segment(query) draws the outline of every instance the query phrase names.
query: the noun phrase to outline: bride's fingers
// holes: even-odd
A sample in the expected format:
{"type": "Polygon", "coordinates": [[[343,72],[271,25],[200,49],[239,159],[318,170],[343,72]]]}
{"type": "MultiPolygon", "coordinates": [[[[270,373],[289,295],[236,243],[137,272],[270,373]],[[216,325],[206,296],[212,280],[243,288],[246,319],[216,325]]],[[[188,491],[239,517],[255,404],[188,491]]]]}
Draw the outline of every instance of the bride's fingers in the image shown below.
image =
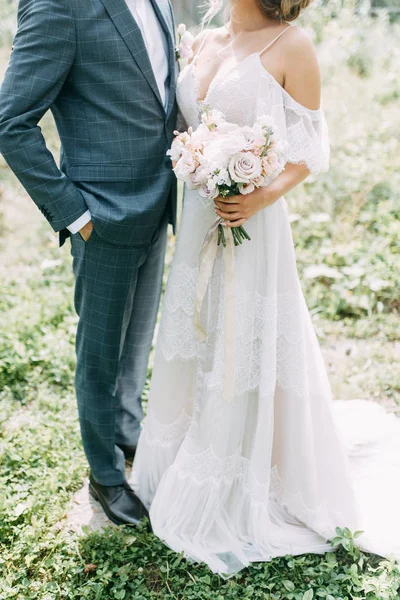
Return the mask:
{"type": "Polygon", "coordinates": [[[218,197],[217,199],[216,197],[216,202],[218,202],[224,204],[239,204],[238,199],[237,201],[236,197],[222,198],[224,197],[218,197]]]}
{"type": "Polygon", "coordinates": [[[247,219],[243,218],[238,219],[240,220],[232,221],[227,221],[223,223],[223,226],[229,228],[239,227],[246,223],[247,219]]]}
{"type": "Polygon", "coordinates": [[[235,196],[231,196],[225,197],[219,196],[214,200],[217,202],[225,204],[239,204],[243,197],[235,196]]]}
{"type": "Polygon", "coordinates": [[[218,209],[223,211],[226,212],[236,212],[240,209],[240,205],[236,203],[231,203],[219,201],[217,202],[216,200],[215,204],[218,209]]]}
{"type": "Polygon", "coordinates": [[[242,217],[240,212],[228,212],[222,211],[218,209],[215,209],[216,214],[223,219],[229,221],[236,220],[242,217]]]}

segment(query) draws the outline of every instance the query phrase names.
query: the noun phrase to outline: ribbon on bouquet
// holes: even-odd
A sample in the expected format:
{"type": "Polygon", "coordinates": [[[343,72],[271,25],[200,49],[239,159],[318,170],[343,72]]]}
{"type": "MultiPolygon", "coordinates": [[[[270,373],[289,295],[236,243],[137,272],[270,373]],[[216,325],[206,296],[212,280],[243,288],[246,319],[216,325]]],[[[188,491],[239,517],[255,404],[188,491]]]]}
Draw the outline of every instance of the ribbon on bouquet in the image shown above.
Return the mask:
{"type": "MultiPolygon", "coordinates": [[[[225,401],[231,402],[234,398],[236,374],[236,270],[233,233],[230,228],[225,228],[226,247],[222,249],[224,268],[224,372],[223,397],[225,401]]],[[[199,271],[196,289],[194,316],[194,324],[197,337],[200,342],[205,342],[208,337],[208,331],[201,321],[201,315],[207,293],[210,285],[218,249],[218,226],[222,223],[222,219],[218,219],[214,225],[207,232],[200,252],[199,271]]]]}

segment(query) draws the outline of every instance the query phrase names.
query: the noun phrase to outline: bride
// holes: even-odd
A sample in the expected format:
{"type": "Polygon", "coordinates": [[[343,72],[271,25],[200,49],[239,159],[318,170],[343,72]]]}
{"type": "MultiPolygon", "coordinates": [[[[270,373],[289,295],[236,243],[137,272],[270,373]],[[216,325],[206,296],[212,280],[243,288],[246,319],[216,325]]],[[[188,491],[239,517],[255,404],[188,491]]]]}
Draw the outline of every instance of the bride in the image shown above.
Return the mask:
{"type": "MultiPolygon", "coordinates": [[[[196,128],[205,105],[223,111],[228,121],[252,126],[260,115],[271,115],[288,144],[287,167],[271,185],[244,196],[217,200],[213,208],[193,190],[186,190],[181,229],[168,283],[156,351],[148,413],[134,462],[135,488],[143,503],[149,508],[153,530],[166,544],[191,560],[205,562],[215,572],[231,576],[253,561],[267,561],[278,555],[327,552],[337,526],[365,531],[357,540],[368,551],[400,557],[400,427],[395,417],[388,416],[377,404],[361,401],[333,402],[323,360],[299,282],[285,194],[309,175],[328,169],[329,151],[327,133],[320,101],[320,76],[314,50],[305,32],[290,23],[311,0],[232,0],[229,21],[225,27],[202,32],[196,40],[194,60],[179,74],[178,103],[188,125],[196,128]],[[194,308],[200,253],[205,235],[216,219],[215,211],[227,227],[244,224],[252,239],[235,249],[235,314],[225,310],[226,281],[223,250],[219,248],[201,315],[209,336],[203,343],[197,340],[194,322],[194,308]],[[227,356],[234,354],[234,367],[228,374],[234,397],[226,401],[227,356]]],[[[210,0],[209,20],[223,8],[221,0],[210,0]]]]}

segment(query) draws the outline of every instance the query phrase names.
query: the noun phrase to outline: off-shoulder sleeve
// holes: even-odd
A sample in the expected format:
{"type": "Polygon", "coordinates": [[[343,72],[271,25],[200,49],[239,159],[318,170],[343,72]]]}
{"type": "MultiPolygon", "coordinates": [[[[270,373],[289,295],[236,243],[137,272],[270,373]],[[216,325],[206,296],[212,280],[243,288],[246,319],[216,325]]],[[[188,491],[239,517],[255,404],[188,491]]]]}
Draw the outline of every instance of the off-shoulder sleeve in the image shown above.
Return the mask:
{"type": "Polygon", "coordinates": [[[321,109],[315,110],[311,110],[305,107],[300,104],[287,94],[284,94],[284,106],[288,147],[288,151],[287,162],[295,164],[302,164],[306,165],[310,172],[314,175],[328,170],[330,153],[328,129],[323,111],[321,109]]]}

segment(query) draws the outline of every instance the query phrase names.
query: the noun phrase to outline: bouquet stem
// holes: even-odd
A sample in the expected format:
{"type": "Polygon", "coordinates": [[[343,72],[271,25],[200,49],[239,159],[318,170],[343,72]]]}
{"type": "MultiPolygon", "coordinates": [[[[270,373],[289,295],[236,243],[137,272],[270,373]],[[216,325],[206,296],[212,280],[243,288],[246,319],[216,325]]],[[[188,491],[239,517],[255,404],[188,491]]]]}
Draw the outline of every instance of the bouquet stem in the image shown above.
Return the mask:
{"type": "MultiPolygon", "coordinates": [[[[238,227],[234,227],[231,229],[235,246],[241,245],[243,242],[243,240],[251,240],[251,238],[243,226],[238,227]]],[[[222,244],[223,247],[226,247],[226,240],[224,228],[221,223],[218,227],[218,246],[222,244]]]]}

